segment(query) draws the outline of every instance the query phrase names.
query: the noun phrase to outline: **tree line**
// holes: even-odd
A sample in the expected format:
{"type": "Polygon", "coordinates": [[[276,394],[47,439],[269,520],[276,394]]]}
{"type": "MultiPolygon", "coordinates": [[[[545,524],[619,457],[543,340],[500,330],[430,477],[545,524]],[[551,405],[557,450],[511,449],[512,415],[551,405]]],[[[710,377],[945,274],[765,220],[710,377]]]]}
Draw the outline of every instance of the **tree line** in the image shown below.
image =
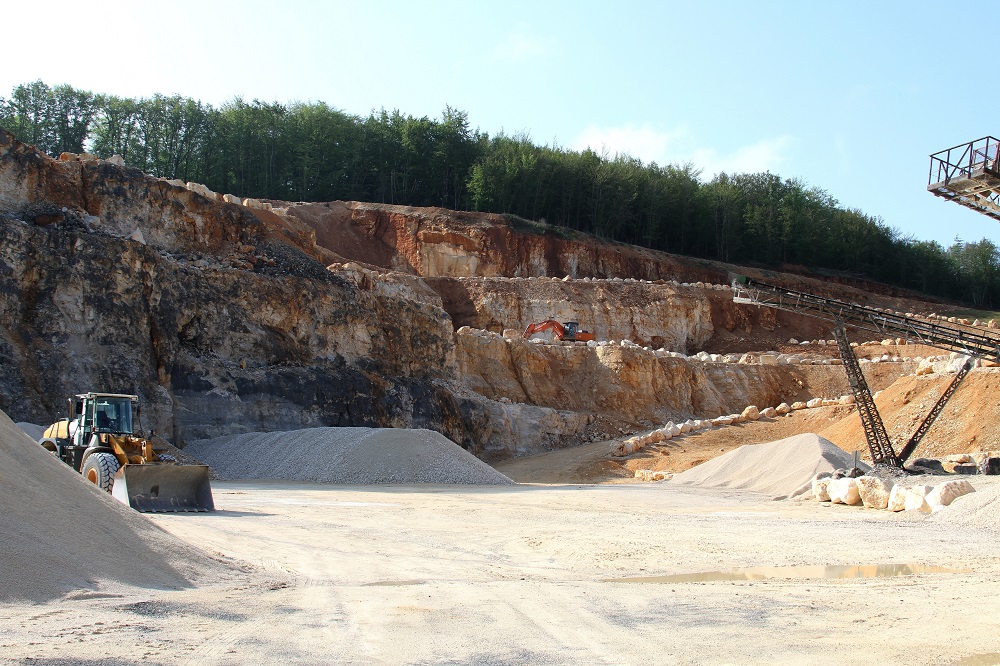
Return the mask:
{"type": "Polygon", "coordinates": [[[791,264],[842,275],[863,277],[989,308],[1000,303],[1000,251],[991,241],[955,242],[949,247],[903,235],[878,217],[844,206],[821,188],[770,173],[721,173],[708,180],[694,164],[646,164],[631,156],[536,144],[527,135],[490,134],[471,128],[467,113],[447,106],[439,118],[416,117],[382,109],[363,116],[349,114],[320,102],[277,103],[233,98],[217,108],[180,95],[125,98],[36,81],[14,87],[8,99],[0,98],[0,126],[49,154],[90,152],[102,157],[120,154],[128,165],[154,175],[203,183],[213,190],[242,196],[293,201],[351,200],[493,212],[534,220],[614,240],[680,254],[776,268],[791,264]]]}

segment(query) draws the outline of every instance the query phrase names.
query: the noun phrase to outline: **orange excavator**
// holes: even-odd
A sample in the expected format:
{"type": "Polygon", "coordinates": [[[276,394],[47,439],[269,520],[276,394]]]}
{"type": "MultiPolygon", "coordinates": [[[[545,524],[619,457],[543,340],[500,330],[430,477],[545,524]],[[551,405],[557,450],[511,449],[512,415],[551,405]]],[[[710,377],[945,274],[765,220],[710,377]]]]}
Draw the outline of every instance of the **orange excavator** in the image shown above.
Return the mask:
{"type": "Polygon", "coordinates": [[[553,319],[549,319],[542,322],[530,324],[524,331],[523,337],[527,338],[534,334],[548,330],[552,330],[557,339],[564,341],[579,341],[584,342],[596,339],[594,334],[588,331],[581,329],[578,322],[573,321],[565,322],[561,324],[553,319]]]}

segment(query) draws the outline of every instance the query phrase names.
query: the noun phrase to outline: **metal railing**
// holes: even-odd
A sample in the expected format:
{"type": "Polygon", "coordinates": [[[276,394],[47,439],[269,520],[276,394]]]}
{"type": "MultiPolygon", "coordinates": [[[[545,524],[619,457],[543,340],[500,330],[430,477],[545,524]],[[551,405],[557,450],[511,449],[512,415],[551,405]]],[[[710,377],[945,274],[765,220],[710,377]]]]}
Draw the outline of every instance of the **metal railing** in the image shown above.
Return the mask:
{"type": "Polygon", "coordinates": [[[928,187],[942,183],[947,183],[955,179],[967,179],[982,171],[995,172],[1000,155],[1000,140],[989,135],[971,142],[966,143],[932,154],[928,182],[928,187]]]}

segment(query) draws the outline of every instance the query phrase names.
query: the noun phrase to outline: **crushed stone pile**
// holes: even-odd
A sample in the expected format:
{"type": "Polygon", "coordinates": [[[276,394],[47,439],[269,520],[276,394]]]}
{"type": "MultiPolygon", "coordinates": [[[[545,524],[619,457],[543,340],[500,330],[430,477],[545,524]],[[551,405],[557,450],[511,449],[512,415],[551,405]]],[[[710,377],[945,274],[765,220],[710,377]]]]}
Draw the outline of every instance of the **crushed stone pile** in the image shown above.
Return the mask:
{"type": "Polygon", "coordinates": [[[232,480],[249,479],[288,480],[350,485],[418,483],[485,485],[510,485],[514,482],[437,432],[423,429],[380,429],[353,427],[324,427],[279,432],[238,434],[191,442],[183,449],[212,467],[220,479],[232,480]]]}
{"type": "Polygon", "coordinates": [[[949,505],[940,509],[932,516],[932,520],[963,528],[986,529],[1000,532],[1000,485],[994,485],[989,487],[977,488],[975,492],[957,498],[949,505]]]}
{"type": "MultiPolygon", "coordinates": [[[[832,472],[838,469],[849,469],[854,466],[854,454],[844,451],[828,440],[813,433],[806,433],[763,444],[745,445],[673,477],[672,483],[706,487],[740,489],[773,495],[779,498],[794,497],[810,491],[812,478],[819,472],[832,472]]],[[[867,469],[866,465],[859,463],[859,467],[867,469]]]]}
{"type": "Polygon", "coordinates": [[[39,603],[57,598],[76,590],[94,590],[116,583],[150,589],[180,589],[222,573],[225,568],[200,551],[169,535],[146,518],[85,481],[82,476],[41,447],[0,411],[0,568],[0,601],[26,600],[39,603]]]}
{"type": "Polygon", "coordinates": [[[32,439],[37,442],[41,439],[46,428],[47,427],[27,422],[17,422],[16,425],[26,434],[32,439]]]}

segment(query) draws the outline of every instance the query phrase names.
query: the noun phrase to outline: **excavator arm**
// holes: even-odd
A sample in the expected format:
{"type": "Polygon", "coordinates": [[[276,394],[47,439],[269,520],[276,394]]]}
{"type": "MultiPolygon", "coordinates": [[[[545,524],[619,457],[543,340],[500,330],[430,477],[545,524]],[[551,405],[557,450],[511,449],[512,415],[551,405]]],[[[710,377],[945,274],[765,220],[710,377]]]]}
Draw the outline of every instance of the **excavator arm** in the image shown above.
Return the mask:
{"type": "Polygon", "coordinates": [[[532,335],[548,330],[552,330],[557,338],[561,340],[565,332],[564,327],[557,321],[550,319],[542,322],[534,323],[528,325],[523,334],[523,338],[528,338],[532,335]]]}

